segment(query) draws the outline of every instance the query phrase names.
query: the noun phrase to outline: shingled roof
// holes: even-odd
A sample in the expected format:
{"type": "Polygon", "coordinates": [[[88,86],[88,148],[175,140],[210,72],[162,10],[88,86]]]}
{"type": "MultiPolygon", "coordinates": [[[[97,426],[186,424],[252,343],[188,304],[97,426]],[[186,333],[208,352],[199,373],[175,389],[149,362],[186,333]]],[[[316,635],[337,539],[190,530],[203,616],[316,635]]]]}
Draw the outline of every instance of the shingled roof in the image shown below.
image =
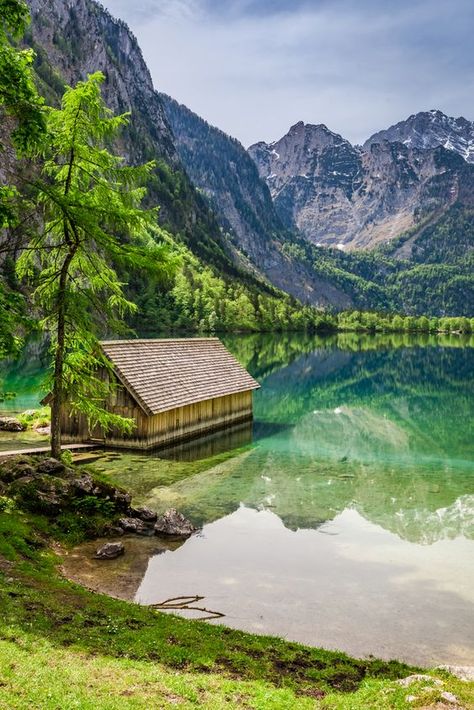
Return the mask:
{"type": "Polygon", "coordinates": [[[113,341],[102,341],[101,346],[105,354],[112,363],[117,376],[146,414],[152,415],[201,401],[256,389],[260,386],[237,361],[217,338],[189,338],[187,339],[144,339],[113,341]]]}

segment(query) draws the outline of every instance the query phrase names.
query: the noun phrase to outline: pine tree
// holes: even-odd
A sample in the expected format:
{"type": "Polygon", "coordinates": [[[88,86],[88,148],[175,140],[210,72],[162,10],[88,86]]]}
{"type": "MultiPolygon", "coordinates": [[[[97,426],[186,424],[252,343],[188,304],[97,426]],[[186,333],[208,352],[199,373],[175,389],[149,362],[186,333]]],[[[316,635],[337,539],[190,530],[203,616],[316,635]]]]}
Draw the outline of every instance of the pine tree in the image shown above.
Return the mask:
{"type": "Polygon", "coordinates": [[[51,409],[51,452],[56,458],[61,452],[60,416],[66,397],[68,404],[87,416],[92,427],[99,424],[105,431],[113,427],[129,431],[133,425],[132,421],[106,412],[102,404],[111,387],[112,377],[105,381],[97,376],[98,368],[109,366],[98,345],[98,339],[105,330],[120,330],[124,316],[137,308],[127,298],[117,268],[124,272],[145,268],[159,277],[168,277],[173,270],[175,260],[165,236],[157,226],[157,209],[142,209],[142,202],[146,194],[145,184],[155,164],[150,163],[137,167],[126,166],[122,158],[111,153],[107,148],[128,119],[127,115],[114,116],[101,97],[102,74],[97,73],[65,91],[60,108],[47,110],[47,146],[40,157],[44,160],[42,179],[34,183],[37,202],[42,211],[44,221],[42,230],[31,239],[17,262],[18,275],[35,283],[34,304],[46,315],[41,323],[52,339],[51,409]]]}

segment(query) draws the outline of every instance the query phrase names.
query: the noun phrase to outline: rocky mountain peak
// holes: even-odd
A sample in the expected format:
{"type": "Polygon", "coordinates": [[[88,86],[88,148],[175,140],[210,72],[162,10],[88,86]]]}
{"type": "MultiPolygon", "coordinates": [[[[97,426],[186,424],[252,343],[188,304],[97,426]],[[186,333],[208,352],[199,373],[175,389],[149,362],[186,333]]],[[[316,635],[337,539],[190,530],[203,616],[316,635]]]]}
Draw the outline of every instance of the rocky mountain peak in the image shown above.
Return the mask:
{"type": "MultiPolygon", "coordinates": [[[[451,119],[436,109],[414,115],[391,129],[378,133],[362,147],[356,147],[323,125],[297,123],[278,141],[268,144],[261,142],[249,148],[249,152],[256,163],[260,174],[269,187],[278,214],[288,228],[296,225],[302,235],[313,243],[341,248],[372,247],[415,227],[430,214],[439,214],[460,199],[472,201],[463,187],[466,182],[465,170],[468,166],[462,156],[467,154],[473,125],[464,119],[451,119]]],[[[474,163],[474,131],[471,137],[474,163]]]]}
{"type": "Polygon", "coordinates": [[[448,116],[438,109],[413,114],[406,119],[384,130],[377,132],[366,141],[363,148],[367,148],[374,144],[386,140],[393,142],[400,142],[412,148],[417,148],[425,150],[440,146],[457,153],[467,162],[474,163],[474,122],[462,117],[455,118],[448,116]]]}

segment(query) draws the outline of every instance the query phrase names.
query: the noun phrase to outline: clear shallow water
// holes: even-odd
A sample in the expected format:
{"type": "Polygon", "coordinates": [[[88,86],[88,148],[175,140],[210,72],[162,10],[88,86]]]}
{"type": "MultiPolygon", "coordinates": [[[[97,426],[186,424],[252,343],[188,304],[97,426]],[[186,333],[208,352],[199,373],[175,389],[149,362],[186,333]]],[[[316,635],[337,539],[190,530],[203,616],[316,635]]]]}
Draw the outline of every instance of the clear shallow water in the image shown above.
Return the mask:
{"type": "Polygon", "coordinates": [[[401,658],[416,663],[474,663],[474,436],[474,350],[455,339],[441,341],[343,336],[332,340],[285,335],[228,338],[226,343],[263,386],[256,394],[253,432],[247,426],[150,456],[116,452],[106,453],[96,466],[133,492],[135,501],[163,510],[173,505],[204,527],[200,533],[176,548],[159,542],[129,541],[129,551],[121,561],[105,565],[91,560],[91,545],[75,551],[65,562],[69,574],[94,586],[148,604],[178,595],[203,594],[207,608],[225,612],[228,625],[364,655],[401,658]]]}

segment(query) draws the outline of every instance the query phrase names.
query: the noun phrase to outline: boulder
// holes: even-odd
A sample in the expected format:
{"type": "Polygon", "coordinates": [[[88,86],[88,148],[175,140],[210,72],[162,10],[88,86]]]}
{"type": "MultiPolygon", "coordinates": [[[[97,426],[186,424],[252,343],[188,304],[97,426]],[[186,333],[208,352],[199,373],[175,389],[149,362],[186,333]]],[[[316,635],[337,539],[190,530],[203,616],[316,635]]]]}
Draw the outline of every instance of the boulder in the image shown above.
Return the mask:
{"type": "Polygon", "coordinates": [[[26,430],[26,425],[22,424],[19,420],[13,417],[0,417],[0,430],[11,432],[20,432],[26,430]]]}
{"type": "Polygon", "coordinates": [[[145,522],[156,522],[158,516],[156,512],[149,508],[145,507],[139,507],[141,508],[132,509],[131,514],[135,517],[140,519],[145,522]]]}
{"type": "Polygon", "coordinates": [[[441,698],[448,703],[455,705],[459,705],[459,701],[457,697],[452,693],[447,691],[443,691],[441,694],[441,698]]]}
{"type": "Polygon", "coordinates": [[[125,550],[123,543],[119,542],[108,542],[103,545],[97,549],[95,556],[96,559],[114,559],[124,554],[125,550]]]}
{"type": "Polygon", "coordinates": [[[163,515],[158,517],[157,521],[154,527],[155,533],[159,535],[167,535],[181,537],[187,537],[197,531],[196,527],[179,512],[175,509],[168,509],[163,515]]]}
{"type": "Polygon", "coordinates": [[[118,489],[114,489],[112,496],[113,499],[117,508],[123,510],[124,512],[128,511],[132,498],[130,494],[122,491],[118,489]]]}
{"type": "Polygon", "coordinates": [[[94,485],[93,480],[89,474],[84,474],[79,477],[72,480],[70,485],[76,491],[83,494],[88,495],[93,491],[94,485]]]}
{"type": "Polygon", "coordinates": [[[153,534],[153,527],[147,524],[143,521],[137,518],[132,518],[128,517],[119,519],[118,524],[123,530],[126,533],[136,533],[134,534],[149,536],[153,534]]]}
{"type": "Polygon", "coordinates": [[[50,474],[55,473],[61,473],[65,471],[65,465],[60,461],[56,459],[51,457],[43,460],[38,464],[37,469],[38,472],[50,474]]]}

